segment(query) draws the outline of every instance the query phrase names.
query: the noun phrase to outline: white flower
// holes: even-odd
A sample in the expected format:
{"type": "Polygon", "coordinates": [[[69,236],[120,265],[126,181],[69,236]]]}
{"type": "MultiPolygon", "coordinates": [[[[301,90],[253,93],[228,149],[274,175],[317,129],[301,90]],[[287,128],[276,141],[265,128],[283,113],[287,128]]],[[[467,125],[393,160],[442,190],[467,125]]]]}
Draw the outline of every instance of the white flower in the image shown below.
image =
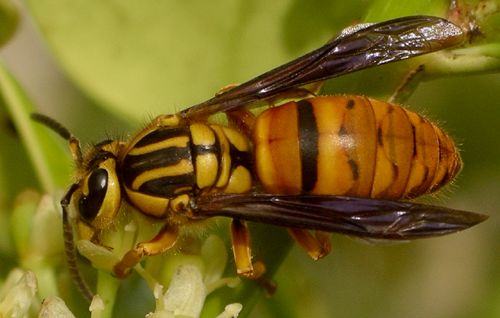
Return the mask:
{"type": "Polygon", "coordinates": [[[73,318],[75,317],[71,311],[68,308],[65,303],[61,298],[54,296],[46,298],[43,302],[41,309],[38,316],[40,318],[73,318]]]}
{"type": "Polygon", "coordinates": [[[241,304],[237,303],[233,303],[226,306],[224,312],[223,312],[215,318],[234,318],[238,317],[238,316],[241,311],[243,306],[241,304]]]}
{"type": "Polygon", "coordinates": [[[199,317],[207,294],[207,290],[203,282],[203,278],[200,269],[193,265],[180,265],[177,269],[166,292],[163,295],[163,287],[159,284],[155,287],[156,309],[155,313],[148,315],[147,318],[172,317],[199,317]]]}
{"type": "MultiPolygon", "coordinates": [[[[168,288],[166,292],[163,292],[163,286],[159,284],[155,285],[154,292],[156,303],[156,308],[154,312],[147,315],[148,318],[166,318],[183,317],[196,318],[200,316],[206,298],[209,293],[218,288],[225,286],[234,287],[241,281],[237,277],[221,278],[227,261],[227,253],[224,244],[221,239],[216,236],[209,236],[201,248],[202,267],[195,263],[183,263],[177,266],[168,288]]],[[[227,306],[223,313],[217,317],[224,318],[236,317],[242,308],[241,304],[232,304],[227,306]]]]}
{"type": "Polygon", "coordinates": [[[105,305],[103,300],[99,295],[95,295],[92,300],[90,305],[89,310],[91,313],[91,318],[99,318],[102,316],[105,309],[105,305]]]}
{"type": "Polygon", "coordinates": [[[26,316],[33,303],[37,303],[37,299],[35,297],[37,290],[37,283],[35,275],[32,272],[19,269],[13,269],[9,274],[5,282],[0,290],[0,317],[10,317],[14,318],[26,316]]]}

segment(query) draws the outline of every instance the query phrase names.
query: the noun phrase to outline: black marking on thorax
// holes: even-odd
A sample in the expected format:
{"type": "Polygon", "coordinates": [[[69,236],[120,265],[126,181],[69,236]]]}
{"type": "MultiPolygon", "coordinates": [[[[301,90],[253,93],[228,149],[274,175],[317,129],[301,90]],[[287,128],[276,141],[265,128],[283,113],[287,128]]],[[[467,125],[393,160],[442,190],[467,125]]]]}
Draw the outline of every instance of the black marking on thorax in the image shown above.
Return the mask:
{"type": "Polygon", "coordinates": [[[230,148],[231,166],[231,170],[234,170],[236,167],[241,166],[245,167],[248,171],[252,171],[253,163],[253,155],[248,151],[241,151],[236,148],[231,142],[230,144],[230,148]]]}
{"type": "MultiPolygon", "coordinates": [[[[190,142],[186,146],[180,147],[173,146],[150,151],[136,155],[128,154],[125,156],[121,165],[121,173],[124,182],[127,187],[131,188],[134,181],[138,176],[145,172],[170,166],[174,166],[184,159],[192,163],[192,156],[190,142]]],[[[193,186],[195,182],[194,171],[178,175],[166,176],[160,176],[156,178],[152,178],[141,185],[138,190],[143,193],[163,197],[170,197],[174,195],[174,191],[181,187],[193,186]]],[[[134,148],[145,147],[164,141],[171,138],[186,136],[191,140],[188,127],[185,126],[181,127],[177,127],[159,128],[147,134],[134,145],[134,148]]]]}

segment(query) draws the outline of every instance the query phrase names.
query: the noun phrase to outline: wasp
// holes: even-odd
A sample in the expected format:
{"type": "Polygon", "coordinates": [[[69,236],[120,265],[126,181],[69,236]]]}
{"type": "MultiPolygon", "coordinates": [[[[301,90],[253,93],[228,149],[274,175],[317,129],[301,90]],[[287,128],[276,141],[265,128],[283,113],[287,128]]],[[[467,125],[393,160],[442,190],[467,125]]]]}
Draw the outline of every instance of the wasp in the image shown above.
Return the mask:
{"type": "Polygon", "coordinates": [[[349,28],[320,48],[242,84],[223,90],[213,98],[174,114],[159,116],[129,140],[105,140],[83,154],[78,139],[53,119],[39,114],[33,116],[67,140],[77,167],[75,181],[61,200],[67,254],[77,282],[81,281],[76,270],[72,227],[75,222],[79,237],[100,244],[102,235],[111,230],[123,205],[128,205],[149,218],[163,222],[158,234],[128,250],[112,269],[116,277],[125,277],[145,256],[161,254],[175,246],[182,229],[216,216],[231,217],[231,236],[237,273],[255,280],[266,270],[261,262],[253,263],[247,220],[287,227],[292,237],[316,260],[330,252],[330,233],[334,232],[368,239],[407,240],[444,235],[465,229],[485,220],[486,215],[406,201],[439,189],[451,181],[461,169],[461,159],[452,139],[439,127],[422,116],[399,105],[362,96],[317,96],[307,88],[327,79],[366,68],[402,60],[459,45],[464,41],[464,31],[445,19],[427,16],[413,16],[372,24],[364,24],[349,28]],[[227,115],[228,125],[211,123],[208,117],[221,112],[227,115]],[[248,109],[256,105],[268,105],[260,114],[255,115],[248,109]],[[77,211],[77,219],[71,223],[68,216],[70,207],[77,211]]]}

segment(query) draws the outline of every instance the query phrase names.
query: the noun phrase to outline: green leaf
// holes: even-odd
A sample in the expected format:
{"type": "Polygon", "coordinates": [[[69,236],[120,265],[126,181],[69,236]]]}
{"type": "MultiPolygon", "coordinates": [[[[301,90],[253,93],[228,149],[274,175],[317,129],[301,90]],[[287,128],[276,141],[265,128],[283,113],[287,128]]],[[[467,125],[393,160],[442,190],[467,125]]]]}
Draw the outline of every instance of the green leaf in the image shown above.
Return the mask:
{"type": "Polygon", "coordinates": [[[19,23],[19,13],[16,6],[9,0],[0,0],[0,48],[12,37],[16,30],[19,23]]]}
{"type": "MultiPolygon", "coordinates": [[[[292,1],[286,2],[217,0],[208,2],[155,1],[29,0],[28,4],[43,37],[59,63],[72,80],[92,98],[117,116],[135,121],[147,114],[171,113],[211,96],[221,87],[229,83],[241,82],[321,45],[341,29],[357,21],[375,22],[399,16],[418,14],[434,14],[445,16],[447,1],[371,1],[368,6],[366,1],[339,2],[329,1],[292,1]]],[[[364,249],[356,245],[345,248],[341,240],[338,254],[331,258],[334,265],[321,272],[317,270],[319,263],[304,273],[304,285],[308,275],[319,273],[309,284],[329,282],[327,275],[341,278],[329,285],[326,293],[310,294],[327,298],[323,304],[335,304],[335,310],[356,316],[357,310],[366,316],[373,309],[368,306],[353,308],[348,301],[375,296],[385,305],[391,306],[387,299],[399,299],[398,287],[394,292],[385,290],[373,296],[373,290],[387,284],[383,279],[394,275],[406,254],[400,253],[386,261],[387,277],[383,277],[377,284],[368,284],[374,279],[369,275],[380,259],[378,252],[363,250],[359,259],[345,258],[344,265],[335,276],[338,264],[342,265],[342,253],[348,254],[350,249],[364,249]],[[344,302],[331,298],[331,293],[341,294],[348,289],[344,302]],[[360,298],[360,290],[365,291],[360,298]]],[[[331,81],[332,91],[343,93],[353,92],[375,96],[388,96],[408,70],[399,64],[370,70],[331,81]]],[[[262,257],[272,274],[279,266],[290,244],[284,231],[258,225],[264,229],[253,233],[255,238],[256,254],[262,257]]],[[[261,288],[253,282],[246,281],[236,292],[230,289],[218,291],[207,300],[208,313],[220,312],[221,304],[246,298],[243,315],[249,314],[261,288]]],[[[297,306],[310,313],[314,311],[289,298],[276,306],[275,312],[295,313],[297,306]]],[[[404,280],[414,277],[414,268],[409,267],[398,277],[404,280]]],[[[490,137],[489,146],[493,145],[491,127],[495,125],[478,124],[490,137]]],[[[472,130],[462,135],[475,140],[485,140],[486,133],[474,136],[472,130]]],[[[470,118],[459,111],[453,115],[468,123],[470,118]]],[[[494,27],[486,28],[486,34],[496,34],[494,27]]],[[[418,301],[405,300],[413,309],[418,301]]],[[[485,159],[478,155],[476,161],[480,165],[485,159]]],[[[483,144],[479,144],[483,153],[489,152],[483,144]]],[[[92,127],[88,128],[105,131],[106,127],[92,127]]],[[[494,103],[479,106],[494,108],[494,103]]],[[[459,109],[467,111],[458,100],[459,109]]],[[[496,54],[498,49],[493,46],[491,51],[496,54]]],[[[289,278],[288,271],[281,278],[289,278]]],[[[434,112],[439,108],[428,107],[434,112]]],[[[442,118],[447,118],[445,109],[442,118]]],[[[308,258],[301,254],[304,261],[308,258]]]]}
{"type": "Polygon", "coordinates": [[[29,0],[28,5],[42,34],[59,62],[74,82],[105,107],[125,118],[142,119],[145,113],[172,113],[214,95],[222,87],[230,83],[243,81],[306,51],[328,40],[343,26],[352,22],[352,14],[345,14],[356,10],[360,2],[349,5],[333,4],[326,0],[311,4],[277,1],[241,1],[219,0],[207,2],[157,1],[39,0],[29,0]]]}
{"type": "Polygon", "coordinates": [[[53,192],[58,185],[66,184],[71,166],[68,160],[68,151],[63,149],[60,144],[54,142],[53,136],[49,136],[49,132],[47,128],[35,123],[30,119],[30,115],[35,109],[26,94],[9,72],[0,64],[0,95],[10,117],[14,124],[28,154],[30,159],[39,183],[45,192],[53,192]]]}
{"type": "Polygon", "coordinates": [[[370,22],[386,20],[405,16],[420,15],[446,16],[450,1],[444,0],[422,0],[418,1],[412,0],[376,0],[371,2],[363,21],[370,22]]]}

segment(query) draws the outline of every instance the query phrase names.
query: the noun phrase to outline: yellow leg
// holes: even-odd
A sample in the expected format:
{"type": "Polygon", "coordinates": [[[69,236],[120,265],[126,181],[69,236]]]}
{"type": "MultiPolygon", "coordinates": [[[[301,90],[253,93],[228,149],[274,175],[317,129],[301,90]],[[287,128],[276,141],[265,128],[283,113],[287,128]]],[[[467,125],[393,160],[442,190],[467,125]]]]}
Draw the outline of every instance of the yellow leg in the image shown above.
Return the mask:
{"type": "Polygon", "coordinates": [[[240,108],[226,113],[230,126],[236,128],[246,136],[249,138],[253,138],[253,133],[255,122],[255,115],[249,111],[243,108],[240,108]]]}
{"type": "Polygon", "coordinates": [[[150,241],[138,243],[135,248],[130,250],[122,257],[121,261],[114,266],[113,271],[116,276],[120,278],[124,278],[129,274],[131,269],[141,261],[142,257],[160,254],[174,246],[178,237],[178,228],[175,226],[165,225],[157,235],[150,241]]]}
{"type": "Polygon", "coordinates": [[[216,92],[215,96],[221,95],[222,94],[240,85],[241,84],[233,83],[231,84],[225,85],[224,87],[220,88],[218,92],[216,92]]]}
{"type": "Polygon", "coordinates": [[[290,234],[299,245],[309,254],[312,259],[317,260],[325,256],[330,253],[331,249],[331,242],[330,238],[331,234],[326,232],[318,231],[313,235],[307,230],[295,228],[289,228],[288,230],[290,234]]]}
{"type": "Polygon", "coordinates": [[[265,267],[263,263],[260,262],[252,263],[251,256],[251,249],[250,234],[248,228],[245,223],[234,218],[231,224],[231,230],[233,251],[237,272],[238,274],[251,279],[259,279],[265,271],[265,267]]]}

